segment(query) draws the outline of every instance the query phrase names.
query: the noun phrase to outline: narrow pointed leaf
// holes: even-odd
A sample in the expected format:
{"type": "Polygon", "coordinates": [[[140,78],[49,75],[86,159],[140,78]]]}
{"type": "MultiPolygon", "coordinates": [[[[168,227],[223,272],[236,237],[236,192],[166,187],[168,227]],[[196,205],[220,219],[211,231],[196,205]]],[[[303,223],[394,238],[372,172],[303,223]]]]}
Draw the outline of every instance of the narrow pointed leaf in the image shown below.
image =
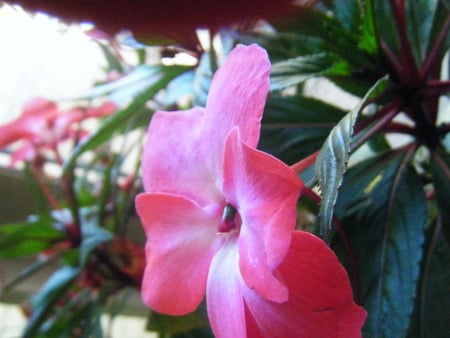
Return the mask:
{"type": "Polygon", "coordinates": [[[61,295],[65,292],[74,280],[79,275],[79,269],[66,266],[57,271],[48,279],[46,283],[37,295],[32,300],[32,315],[28,321],[22,336],[24,338],[29,338],[36,337],[40,326],[44,321],[47,315],[51,312],[54,305],[59,299],[61,295]]]}
{"type": "Polygon", "coordinates": [[[316,174],[322,195],[322,201],[319,214],[320,220],[320,227],[322,236],[327,237],[331,227],[334,206],[338,196],[338,190],[342,182],[347,166],[352,138],[353,128],[357,118],[362,110],[369,101],[378,95],[387,88],[389,82],[387,76],[379,79],[360,102],[357,107],[345,116],[333,129],[324,144],[316,160],[315,169],[316,174]]]}

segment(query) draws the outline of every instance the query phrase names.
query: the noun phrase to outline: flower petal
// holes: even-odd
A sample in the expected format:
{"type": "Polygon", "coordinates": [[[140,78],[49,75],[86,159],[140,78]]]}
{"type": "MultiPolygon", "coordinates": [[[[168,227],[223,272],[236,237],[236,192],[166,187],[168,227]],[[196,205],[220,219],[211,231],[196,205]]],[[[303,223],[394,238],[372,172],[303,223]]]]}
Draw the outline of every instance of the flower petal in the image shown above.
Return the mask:
{"type": "Polygon", "coordinates": [[[213,331],[216,338],[245,337],[245,317],[243,300],[241,292],[243,283],[238,268],[238,250],[236,241],[231,238],[225,242],[223,246],[215,255],[212,261],[208,277],[207,288],[207,308],[209,320],[213,331]]]}
{"type": "Polygon", "coordinates": [[[279,266],[279,271],[289,290],[289,299],[286,303],[280,304],[264,300],[254,291],[249,289],[244,286],[242,290],[248,310],[247,315],[251,315],[248,338],[261,336],[277,338],[294,337],[317,338],[354,338],[361,337],[361,329],[366,316],[365,310],[354,303],[350,284],[346,272],[333,253],[322,240],[309,233],[296,231],[293,237],[291,247],[285,261],[279,266]],[[258,334],[255,322],[259,330],[258,334]],[[256,335],[250,335],[251,331],[256,335]]]}
{"type": "Polygon", "coordinates": [[[210,263],[219,243],[216,242],[216,225],[220,220],[220,212],[213,207],[203,208],[193,201],[180,196],[167,194],[152,194],[144,193],[137,196],[136,203],[137,212],[143,222],[147,238],[146,249],[146,267],[142,284],[142,296],[145,303],[156,311],[173,315],[181,315],[194,311],[204,298],[207,275],[210,263]]]}
{"type": "Polygon", "coordinates": [[[209,161],[222,161],[222,154],[210,150],[208,141],[203,134],[203,124],[204,108],[195,108],[186,111],[168,112],[157,112],[153,117],[148,132],[142,161],[144,187],[147,192],[168,192],[192,198],[201,203],[205,203],[219,199],[220,194],[216,186],[215,179],[218,175],[212,175],[205,163],[209,161]]]}
{"type": "Polygon", "coordinates": [[[236,126],[240,129],[242,137],[245,143],[252,147],[256,147],[259,139],[261,121],[266,99],[269,91],[270,62],[265,50],[256,45],[247,46],[239,45],[232,50],[223,64],[214,75],[208,96],[206,107],[206,126],[212,132],[211,141],[223,148],[226,137],[232,128],[236,126]]]}
{"type": "Polygon", "coordinates": [[[248,287],[254,289],[262,296],[273,301],[284,302],[287,298],[287,293],[285,288],[272,273],[283,260],[290,246],[291,236],[296,224],[296,205],[302,185],[301,181],[289,167],[274,157],[245,145],[239,137],[240,130],[236,128],[228,135],[224,157],[224,179],[223,190],[226,200],[236,208],[242,218],[242,225],[239,236],[240,271],[248,287]]]}
{"type": "Polygon", "coordinates": [[[26,102],[23,107],[21,116],[7,124],[0,126],[0,149],[16,141],[23,139],[32,141],[35,138],[42,139],[42,133],[49,123],[58,113],[58,109],[55,103],[46,99],[40,98],[35,98],[26,102]]]}

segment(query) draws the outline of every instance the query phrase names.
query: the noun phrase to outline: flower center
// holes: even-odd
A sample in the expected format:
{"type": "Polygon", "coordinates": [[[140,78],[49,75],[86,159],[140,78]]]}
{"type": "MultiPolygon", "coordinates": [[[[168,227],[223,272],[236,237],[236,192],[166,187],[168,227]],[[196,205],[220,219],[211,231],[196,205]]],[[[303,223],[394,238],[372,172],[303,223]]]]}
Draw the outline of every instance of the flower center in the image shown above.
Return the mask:
{"type": "Polygon", "coordinates": [[[227,236],[238,231],[239,231],[242,222],[239,213],[238,213],[236,208],[229,204],[227,204],[224,209],[221,222],[218,227],[218,234],[227,236]]]}

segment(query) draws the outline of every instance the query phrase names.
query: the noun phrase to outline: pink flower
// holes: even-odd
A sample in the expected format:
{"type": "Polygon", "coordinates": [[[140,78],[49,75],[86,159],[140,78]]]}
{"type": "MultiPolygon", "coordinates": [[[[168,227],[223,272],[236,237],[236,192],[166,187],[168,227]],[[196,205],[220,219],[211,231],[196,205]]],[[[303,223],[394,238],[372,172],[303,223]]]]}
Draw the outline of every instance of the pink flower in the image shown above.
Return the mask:
{"type": "Polygon", "coordinates": [[[88,118],[105,116],[110,114],[116,109],[116,105],[111,102],[106,102],[98,107],[86,109],[78,108],[74,108],[68,111],[63,111],[52,101],[42,98],[36,98],[27,102],[23,109],[22,115],[14,121],[0,127],[0,148],[3,148],[18,141],[22,142],[21,146],[12,153],[12,164],[21,160],[31,161],[43,150],[48,150],[57,151],[57,146],[62,142],[74,138],[78,135],[86,134],[86,132],[78,129],[78,123],[88,118]]]}
{"type": "Polygon", "coordinates": [[[354,304],[350,285],[345,271],[329,248],[319,239],[308,233],[295,231],[297,201],[303,184],[289,167],[275,158],[256,149],[260,131],[260,123],[269,87],[270,62],[264,50],[254,45],[236,47],[213,78],[206,107],[180,112],[159,112],[155,114],[149,128],[147,141],[143,156],[143,177],[145,192],[137,196],[136,206],[147,236],[146,252],[147,260],[142,287],[143,302],[156,311],[173,315],[181,315],[194,311],[206,296],[208,314],[214,334],[218,337],[274,337],[349,338],[361,336],[360,330],[366,315],[363,309],[354,304]]]}

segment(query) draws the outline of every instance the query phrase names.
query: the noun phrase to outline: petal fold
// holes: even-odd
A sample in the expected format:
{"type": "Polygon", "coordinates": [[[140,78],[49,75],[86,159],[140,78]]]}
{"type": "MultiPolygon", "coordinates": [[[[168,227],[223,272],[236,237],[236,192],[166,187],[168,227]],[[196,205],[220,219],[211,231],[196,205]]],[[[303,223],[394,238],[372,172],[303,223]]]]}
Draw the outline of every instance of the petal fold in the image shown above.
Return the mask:
{"type": "Polygon", "coordinates": [[[167,194],[154,194],[144,193],[137,196],[136,201],[136,208],[143,224],[147,238],[146,249],[146,266],[142,286],[142,296],[145,303],[154,310],[163,313],[173,315],[182,315],[194,311],[204,298],[208,271],[213,255],[217,249],[216,232],[216,225],[220,219],[220,215],[214,206],[207,208],[200,207],[196,202],[180,196],[167,194]]]}
{"type": "Polygon", "coordinates": [[[303,184],[289,167],[277,159],[265,153],[252,148],[243,143],[240,137],[240,131],[236,128],[230,132],[226,142],[224,158],[224,176],[223,191],[227,202],[233,205],[239,213],[242,220],[242,225],[239,237],[239,264],[242,275],[248,286],[267,299],[278,302],[283,302],[287,300],[287,291],[283,285],[273,273],[277,267],[283,260],[290,246],[291,237],[296,224],[296,204],[303,184]]]}

